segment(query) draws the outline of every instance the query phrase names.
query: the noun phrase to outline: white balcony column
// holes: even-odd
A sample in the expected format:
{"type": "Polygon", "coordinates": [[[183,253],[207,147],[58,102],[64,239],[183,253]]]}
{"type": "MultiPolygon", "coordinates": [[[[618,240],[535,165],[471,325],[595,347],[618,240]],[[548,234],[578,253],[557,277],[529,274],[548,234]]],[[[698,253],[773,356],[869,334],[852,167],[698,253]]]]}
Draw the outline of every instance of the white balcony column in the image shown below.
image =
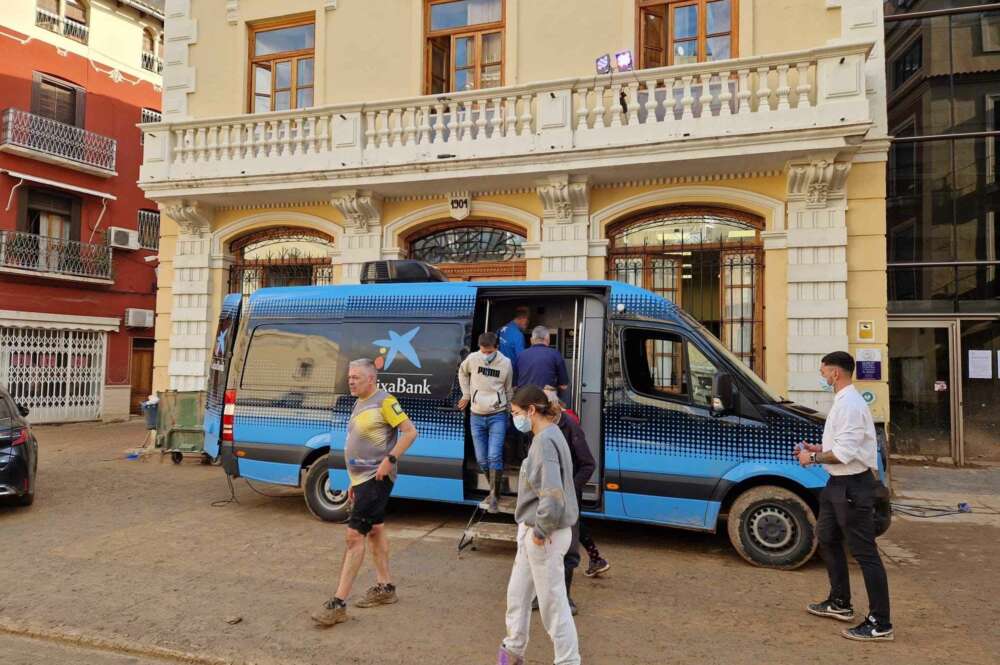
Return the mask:
{"type": "Polygon", "coordinates": [[[824,412],[832,405],[832,395],[823,392],[818,382],[820,359],[828,352],[848,349],[848,338],[846,182],[851,163],[830,156],[789,164],[787,168],[788,332],[788,387],[790,399],[824,412]]]}
{"type": "Polygon", "coordinates": [[[331,204],[339,210],[344,218],[344,229],[341,246],[333,251],[332,262],[341,266],[341,283],[359,283],[361,267],[366,262],[380,259],[382,246],[382,198],[368,190],[349,190],[335,193],[331,198],[331,204]]]}
{"type": "Polygon", "coordinates": [[[159,203],[161,213],[176,222],[178,230],[174,260],[174,279],[171,292],[172,302],[171,310],[170,355],[168,370],[170,389],[182,391],[205,391],[214,327],[212,307],[213,299],[211,272],[211,222],[215,211],[204,203],[181,200],[169,200],[159,203]]]}
{"type": "Polygon", "coordinates": [[[589,248],[589,184],[587,176],[558,175],[539,182],[536,188],[543,204],[543,213],[541,253],[542,263],[541,278],[545,280],[579,280],[588,278],[587,267],[589,248]]]}

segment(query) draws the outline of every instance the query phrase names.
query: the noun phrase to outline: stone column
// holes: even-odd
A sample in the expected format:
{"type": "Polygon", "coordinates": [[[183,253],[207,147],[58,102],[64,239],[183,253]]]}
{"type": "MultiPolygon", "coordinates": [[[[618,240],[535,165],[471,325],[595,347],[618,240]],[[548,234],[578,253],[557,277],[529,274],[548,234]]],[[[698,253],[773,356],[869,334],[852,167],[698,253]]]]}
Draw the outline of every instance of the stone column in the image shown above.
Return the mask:
{"type": "Polygon", "coordinates": [[[559,175],[551,177],[538,183],[537,188],[544,209],[541,233],[541,253],[542,263],[541,280],[588,280],[589,232],[589,183],[586,176],[559,175]]]}
{"type": "Polygon", "coordinates": [[[213,293],[211,275],[211,239],[210,226],[214,211],[203,203],[183,201],[168,201],[160,204],[161,212],[176,222],[178,230],[173,266],[174,274],[172,287],[170,357],[168,369],[170,390],[201,391],[206,389],[207,370],[211,352],[215,323],[212,319],[212,303],[213,293]]]}
{"type": "Polygon", "coordinates": [[[788,387],[790,399],[826,413],[832,403],[832,396],[820,390],[818,369],[821,357],[834,350],[849,350],[848,330],[846,193],[845,189],[850,163],[830,157],[789,164],[787,170],[788,196],[787,215],[788,281],[788,387]]]}
{"type": "Polygon", "coordinates": [[[341,265],[341,283],[359,283],[361,267],[365,262],[381,259],[382,239],[382,199],[372,192],[364,190],[350,190],[334,194],[331,199],[331,204],[339,210],[344,218],[344,230],[341,246],[335,249],[332,257],[334,265],[341,265]]]}

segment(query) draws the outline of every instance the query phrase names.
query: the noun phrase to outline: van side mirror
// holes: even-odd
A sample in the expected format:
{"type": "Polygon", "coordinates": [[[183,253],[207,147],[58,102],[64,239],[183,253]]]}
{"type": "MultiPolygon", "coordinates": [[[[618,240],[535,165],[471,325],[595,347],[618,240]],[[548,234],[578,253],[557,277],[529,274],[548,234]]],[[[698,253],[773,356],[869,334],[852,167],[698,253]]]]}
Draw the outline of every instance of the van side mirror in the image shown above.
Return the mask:
{"type": "Polygon", "coordinates": [[[21,404],[16,404],[18,411],[22,417],[27,417],[30,411],[29,408],[21,404]]]}
{"type": "Polygon", "coordinates": [[[736,400],[736,393],[734,381],[732,376],[725,372],[718,372],[713,376],[712,385],[712,393],[710,410],[713,415],[718,417],[731,413],[735,410],[736,400]]]}

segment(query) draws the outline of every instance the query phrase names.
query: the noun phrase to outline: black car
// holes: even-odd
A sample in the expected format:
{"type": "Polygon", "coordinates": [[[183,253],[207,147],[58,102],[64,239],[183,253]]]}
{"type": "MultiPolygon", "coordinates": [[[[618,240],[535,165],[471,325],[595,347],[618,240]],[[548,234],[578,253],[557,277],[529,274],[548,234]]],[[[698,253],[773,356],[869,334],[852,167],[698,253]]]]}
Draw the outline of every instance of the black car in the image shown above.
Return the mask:
{"type": "Polygon", "coordinates": [[[0,387],[0,500],[12,501],[20,505],[29,505],[33,503],[35,491],[38,451],[37,442],[25,417],[28,413],[28,408],[14,403],[7,391],[0,387]]]}

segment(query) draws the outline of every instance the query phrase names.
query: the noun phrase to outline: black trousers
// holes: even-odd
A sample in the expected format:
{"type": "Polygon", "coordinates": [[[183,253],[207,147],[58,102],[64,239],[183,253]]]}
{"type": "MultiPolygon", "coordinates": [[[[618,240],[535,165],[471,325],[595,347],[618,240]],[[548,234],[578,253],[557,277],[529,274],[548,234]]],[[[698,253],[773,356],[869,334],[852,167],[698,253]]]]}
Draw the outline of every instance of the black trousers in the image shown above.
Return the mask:
{"type": "Polygon", "coordinates": [[[831,588],[830,597],[846,606],[852,604],[848,566],[844,546],[846,541],[847,548],[861,568],[869,601],[870,613],[881,624],[890,624],[890,607],[887,575],[879,555],[875,540],[874,509],[879,482],[870,471],[848,476],[831,476],[820,496],[820,506],[816,529],[819,547],[826,565],[831,588]]]}

